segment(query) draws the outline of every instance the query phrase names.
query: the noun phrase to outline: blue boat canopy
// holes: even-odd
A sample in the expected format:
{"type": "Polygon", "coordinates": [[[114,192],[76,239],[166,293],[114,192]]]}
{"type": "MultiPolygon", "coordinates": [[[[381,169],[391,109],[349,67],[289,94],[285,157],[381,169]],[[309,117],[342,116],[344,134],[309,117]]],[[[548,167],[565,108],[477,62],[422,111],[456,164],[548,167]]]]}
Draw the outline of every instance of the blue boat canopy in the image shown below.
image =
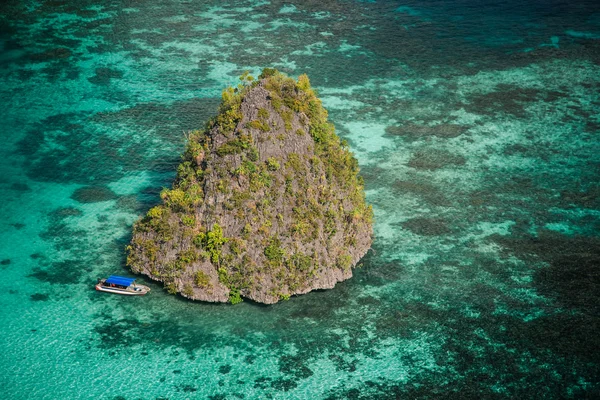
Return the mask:
{"type": "Polygon", "coordinates": [[[105,283],[119,285],[128,287],[129,286],[135,281],[135,278],[129,278],[113,275],[111,275],[105,282],[105,283]]]}

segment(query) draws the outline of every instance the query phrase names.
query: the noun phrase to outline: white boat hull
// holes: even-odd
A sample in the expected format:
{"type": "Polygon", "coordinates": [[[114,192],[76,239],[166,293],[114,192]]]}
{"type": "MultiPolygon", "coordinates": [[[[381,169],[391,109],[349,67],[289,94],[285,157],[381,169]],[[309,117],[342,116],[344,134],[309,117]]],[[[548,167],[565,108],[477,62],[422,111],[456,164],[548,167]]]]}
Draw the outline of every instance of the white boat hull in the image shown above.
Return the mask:
{"type": "Polygon", "coordinates": [[[120,289],[120,288],[104,286],[100,283],[95,286],[95,290],[99,291],[117,294],[133,296],[139,296],[144,295],[150,291],[149,287],[142,285],[131,286],[125,289],[120,289]]]}

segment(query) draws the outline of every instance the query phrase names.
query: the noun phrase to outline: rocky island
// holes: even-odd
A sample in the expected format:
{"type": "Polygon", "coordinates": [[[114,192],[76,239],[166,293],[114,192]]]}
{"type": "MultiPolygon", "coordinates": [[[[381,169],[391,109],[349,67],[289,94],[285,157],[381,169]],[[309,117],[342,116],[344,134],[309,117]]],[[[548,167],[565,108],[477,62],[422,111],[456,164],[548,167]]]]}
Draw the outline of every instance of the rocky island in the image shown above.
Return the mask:
{"type": "Polygon", "coordinates": [[[132,270],[164,283],[167,290],[191,299],[213,302],[241,302],[242,297],[268,304],[316,289],[333,288],[336,283],[352,277],[352,269],[370,248],[372,237],[372,208],[365,203],[364,189],[357,162],[345,142],[338,137],[306,75],[301,75],[296,81],[273,69],[265,69],[256,81],[246,72],[237,88],[228,88],[223,93],[218,115],[208,122],[205,129],[191,132],[172,188],[161,191],[162,204],[155,206],[135,224],[131,243],[128,247],[127,263],[132,270]]]}

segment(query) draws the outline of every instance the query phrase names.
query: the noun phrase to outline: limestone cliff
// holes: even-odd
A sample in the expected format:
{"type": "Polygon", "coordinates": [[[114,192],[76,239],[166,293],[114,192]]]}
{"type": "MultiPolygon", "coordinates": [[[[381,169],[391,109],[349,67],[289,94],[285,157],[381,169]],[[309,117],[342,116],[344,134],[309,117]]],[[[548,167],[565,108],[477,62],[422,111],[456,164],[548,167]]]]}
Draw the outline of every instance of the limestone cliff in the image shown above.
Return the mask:
{"type": "Polygon", "coordinates": [[[246,73],[238,87],[225,90],[218,115],[209,122],[204,130],[191,132],[173,187],[161,192],[162,204],[150,209],[146,216],[135,224],[132,241],[128,249],[128,264],[133,271],[163,282],[168,291],[193,299],[215,302],[238,302],[244,297],[263,303],[271,303],[316,289],[333,288],[336,283],[352,277],[352,269],[370,248],[372,233],[372,210],[365,202],[363,186],[356,161],[345,142],[340,140],[304,74],[296,81],[272,69],[265,69],[256,82],[246,73]]]}

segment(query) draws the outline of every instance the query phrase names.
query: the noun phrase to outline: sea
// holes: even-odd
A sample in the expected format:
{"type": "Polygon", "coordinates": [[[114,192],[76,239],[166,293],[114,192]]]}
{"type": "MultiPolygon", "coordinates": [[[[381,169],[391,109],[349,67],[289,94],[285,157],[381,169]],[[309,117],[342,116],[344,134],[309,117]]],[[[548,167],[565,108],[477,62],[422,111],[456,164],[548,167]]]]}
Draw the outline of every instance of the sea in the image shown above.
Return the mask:
{"type": "Polygon", "coordinates": [[[66,399],[154,400],[172,399],[600,399],[600,3],[596,0],[377,0],[280,1],[276,0],[3,0],[0,11],[0,398],[9,400],[66,399]],[[148,296],[129,298],[94,291],[96,279],[113,274],[133,276],[124,263],[133,223],[160,201],[159,190],[172,184],[188,131],[200,128],[217,112],[221,91],[247,70],[256,77],[267,66],[293,76],[308,74],[341,138],[347,140],[360,165],[367,198],[375,213],[373,246],[349,279],[330,290],[318,291],[267,306],[246,301],[238,305],[202,303],[167,294],[161,284],[137,277],[153,289],[148,296]]]}

